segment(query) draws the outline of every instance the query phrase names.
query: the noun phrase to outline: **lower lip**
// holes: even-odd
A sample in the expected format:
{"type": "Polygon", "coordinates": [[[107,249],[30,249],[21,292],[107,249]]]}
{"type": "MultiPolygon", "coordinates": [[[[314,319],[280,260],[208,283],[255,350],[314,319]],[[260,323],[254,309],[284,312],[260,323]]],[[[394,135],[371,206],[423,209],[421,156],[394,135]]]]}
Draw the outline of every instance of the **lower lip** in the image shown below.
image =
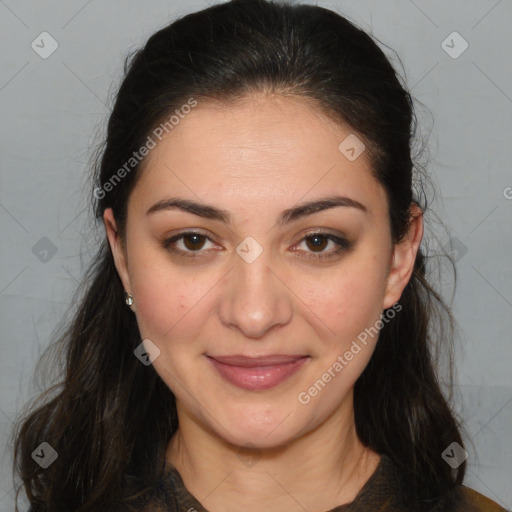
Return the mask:
{"type": "Polygon", "coordinates": [[[290,377],[298,371],[310,357],[306,356],[291,362],[279,365],[256,367],[251,368],[234,366],[222,363],[210,357],[207,357],[224,379],[233,384],[241,388],[252,391],[265,390],[276,386],[290,377]]]}

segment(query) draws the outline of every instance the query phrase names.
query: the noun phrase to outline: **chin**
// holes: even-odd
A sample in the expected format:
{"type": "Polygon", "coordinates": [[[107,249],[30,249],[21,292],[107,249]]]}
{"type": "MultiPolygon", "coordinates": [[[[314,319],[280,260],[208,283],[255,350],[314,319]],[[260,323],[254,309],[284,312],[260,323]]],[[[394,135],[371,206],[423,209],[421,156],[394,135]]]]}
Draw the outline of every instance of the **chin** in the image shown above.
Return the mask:
{"type": "Polygon", "coordinates": [[[233,415],[227,414],[222,415],[223,421],[218,424],[212,426],[217,434],[226,441],[234,445],[241,447],[253,447],[261,449],[267,449],[276,448],[285,445],[300,435],[300,429],[296,428],[292,428],[296,419],[290,411],[286,411],[281,407],[271,411],[266,406],[264,416],[253,407],[249,410],[245,411],[234,411],[233,415]],[[219,425],[230,425],[225,430],[219,425]]]}
{"type": "Polygon", "coordinates": [[[283,432],[279,435],[273,433],[269,435],[267,432],[263,433],[264,432],[255,433],[244,430],[238,436],[236,432],[231,436],[226,441],[235,446],[238,447],[238,451],[245,453],[245,452],[258,451],[277,449],[284,446],[290,442],[293,436],[289,433],[283,432]]]}

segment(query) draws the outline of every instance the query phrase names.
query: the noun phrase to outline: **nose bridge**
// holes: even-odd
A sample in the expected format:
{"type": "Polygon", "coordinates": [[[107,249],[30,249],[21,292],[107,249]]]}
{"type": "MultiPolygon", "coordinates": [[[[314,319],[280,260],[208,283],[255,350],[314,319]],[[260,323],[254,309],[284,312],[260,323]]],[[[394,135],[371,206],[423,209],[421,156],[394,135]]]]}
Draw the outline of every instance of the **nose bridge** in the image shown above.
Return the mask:
{"type": "Polygon", "coordinates": [[[290,321],[292,313],[291,297],[286,292],[286,288],[276,276],[272,268],[272,256],[270,251],[266,251],[253,239],[246,239],[237,248],[237,254],[234,259],[234,270],[228,274],[229,283],[222,301],[221,312],[221,319],[227,325],[238,328],[248,337],[258,338],[277,325],[284,325],[290,321]]]}

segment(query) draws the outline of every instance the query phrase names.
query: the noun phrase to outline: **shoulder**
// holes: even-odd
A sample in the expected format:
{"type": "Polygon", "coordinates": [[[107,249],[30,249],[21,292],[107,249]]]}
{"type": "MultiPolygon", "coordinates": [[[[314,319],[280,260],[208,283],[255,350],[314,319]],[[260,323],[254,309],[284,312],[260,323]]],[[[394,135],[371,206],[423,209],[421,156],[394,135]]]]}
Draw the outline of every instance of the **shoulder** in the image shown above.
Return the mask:
{"type": "MultiPolygon", "coordinates": [[[[465,485],[456,485],[447,492],[441,496],[423,501],[422,505],[411,506],[412,502],[416,502],[415,498],[411,496],[409,483],[406,479],[405,474],[390,457],[381,454],[381,462],[374,474],[360,492],[359,499],[360,503],[356,500],[357,505],[366,505],[376,499],[379,506],[373,509],[389,512],[410,512],[415,509],[431,512],[510,512],[488,497],[465,485]]],[[[353,509],[354,511],[367,510],[367,506],[353,509]]]]}
{"type": "Polygon", "coordinates": [[[494,501],[471,488],[464,486],[459,486],[459,492],[465,507],[460,511],[464,510],[464,511],[468,510],[472,512],[507,512],[505,508],[502,507],[494,501]]]}

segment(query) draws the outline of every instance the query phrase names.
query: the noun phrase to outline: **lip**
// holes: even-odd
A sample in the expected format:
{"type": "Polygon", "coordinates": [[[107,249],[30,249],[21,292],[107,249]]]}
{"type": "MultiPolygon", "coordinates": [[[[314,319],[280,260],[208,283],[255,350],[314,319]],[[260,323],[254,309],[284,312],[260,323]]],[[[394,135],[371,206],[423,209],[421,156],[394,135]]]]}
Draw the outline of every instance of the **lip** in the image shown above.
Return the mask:
{"type": "Polygon", "coordinates": [[[310,358],[309,356],[272,354],[274,355],[255,357],[248,357],[240,355],[226,356],[207,356],[208,359],[224,379],[234,385],[243,389],[254,391],[270,389],[276,386],[286,380],[298,371],[310,358]]]}

